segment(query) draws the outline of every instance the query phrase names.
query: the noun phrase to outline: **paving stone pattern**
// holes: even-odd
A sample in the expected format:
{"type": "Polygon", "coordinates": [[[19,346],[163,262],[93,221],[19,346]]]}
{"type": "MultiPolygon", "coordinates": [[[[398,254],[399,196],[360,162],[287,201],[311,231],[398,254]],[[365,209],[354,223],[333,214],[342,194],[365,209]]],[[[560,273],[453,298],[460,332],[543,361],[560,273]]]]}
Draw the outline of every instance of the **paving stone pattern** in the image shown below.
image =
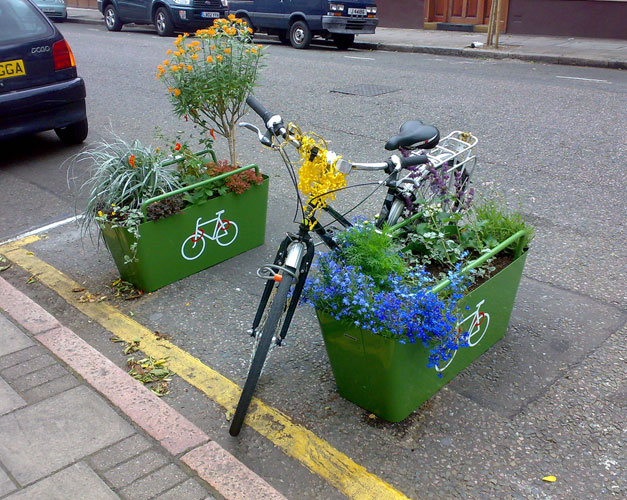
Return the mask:
{"type": "Polygon", "coordinates": [[[33,499],[62,500],[82,498],[89,492],[89,500],[215,500],[207,485],[153,440],[144,436],[91,388],[4,316],[0,309],[0,497],[4,500],[29,500],[33,499]]]}

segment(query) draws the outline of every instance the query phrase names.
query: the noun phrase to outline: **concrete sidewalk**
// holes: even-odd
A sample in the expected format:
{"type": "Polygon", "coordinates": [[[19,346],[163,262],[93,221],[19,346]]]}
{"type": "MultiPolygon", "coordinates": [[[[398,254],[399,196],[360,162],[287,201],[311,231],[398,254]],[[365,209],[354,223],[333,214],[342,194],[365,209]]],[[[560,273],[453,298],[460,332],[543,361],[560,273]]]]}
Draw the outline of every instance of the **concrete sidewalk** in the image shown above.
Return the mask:
{"type": "MultiPolygon", "coordinates": [[[[499,49],[489,49],[484,46],[477,48],[471,48],[473,42],[485,43],[487,35],[480,33],[411,29],[377,28],[376,33],[371,35],[357,35],[355,48],[370,50],[384,50],[471,57],[503,59],[508,58],[535,62],[618,69],[627,69],[627,40],[575,38],[523,35],[501,35],[499,49]]],[[[97,9],[68,8],[68,22],[103,24],[103,15],[97,9]]]]}
{"type": "Polygon", "coordinates": [[[81,339],[35,303],[0,277],[0,498],[7,500],[64,500],[73,499],[106,500],[145,500],[286,499],[267,483],[209,438],[205,433],[81,339]]]}

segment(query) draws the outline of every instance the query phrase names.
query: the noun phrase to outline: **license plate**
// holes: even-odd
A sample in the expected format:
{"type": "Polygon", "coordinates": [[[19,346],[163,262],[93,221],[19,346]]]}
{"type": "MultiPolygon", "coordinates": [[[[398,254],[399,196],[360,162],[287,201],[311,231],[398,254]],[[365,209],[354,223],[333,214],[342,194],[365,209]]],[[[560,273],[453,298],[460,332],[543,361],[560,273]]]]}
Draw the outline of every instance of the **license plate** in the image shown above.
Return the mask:
{"type": "Polygon", "coordinates": [[[201,12],[201,17],[204,18],[219,18],[219,13],[217,12],[208,12],[205,11],[201,12]]]}
{"type": "Polygon", "coordinates": [[[366,9],[360,8],[349,8],[348,10],[348,14],[350,15],[365,16],[367,13],[366,9]]]}
{"type": "Polygon", "coordinates": [[[24,64],[22,59],[9,61],[0,62],[0,79],[26,75],[24,64]]]}

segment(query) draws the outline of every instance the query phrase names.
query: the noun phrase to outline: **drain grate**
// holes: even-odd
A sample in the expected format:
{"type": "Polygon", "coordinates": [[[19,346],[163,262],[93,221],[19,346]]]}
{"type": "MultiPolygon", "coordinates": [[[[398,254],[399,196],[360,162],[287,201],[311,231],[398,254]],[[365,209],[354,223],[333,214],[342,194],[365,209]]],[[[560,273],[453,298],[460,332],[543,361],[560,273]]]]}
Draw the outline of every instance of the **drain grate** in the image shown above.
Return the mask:
{"type": "Polygon", "coordinates": [[[355,86],[337,89],[332,89],[331,92],[346,94],[351,95],[356,95],[369,97],[376,96],[389,93],[394,92],[401,90],[400,88],[396,88],[387,86],[368,84],[363,84],[355,86]]]}

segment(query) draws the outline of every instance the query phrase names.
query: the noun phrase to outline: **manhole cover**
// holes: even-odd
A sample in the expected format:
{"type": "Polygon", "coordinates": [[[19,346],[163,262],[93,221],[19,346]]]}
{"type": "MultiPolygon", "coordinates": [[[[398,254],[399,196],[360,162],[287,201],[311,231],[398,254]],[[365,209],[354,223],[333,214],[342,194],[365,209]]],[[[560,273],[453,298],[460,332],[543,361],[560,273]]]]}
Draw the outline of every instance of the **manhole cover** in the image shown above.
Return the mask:
{"type": "Polygon", "coordinates": [[[353,95],[366,96],[368,97],[380,95],[397,91],[402,89],[387,86],[367,84],[363,84],[350,87],[338,89],[332,89],[331,92],[353,95]]]}

